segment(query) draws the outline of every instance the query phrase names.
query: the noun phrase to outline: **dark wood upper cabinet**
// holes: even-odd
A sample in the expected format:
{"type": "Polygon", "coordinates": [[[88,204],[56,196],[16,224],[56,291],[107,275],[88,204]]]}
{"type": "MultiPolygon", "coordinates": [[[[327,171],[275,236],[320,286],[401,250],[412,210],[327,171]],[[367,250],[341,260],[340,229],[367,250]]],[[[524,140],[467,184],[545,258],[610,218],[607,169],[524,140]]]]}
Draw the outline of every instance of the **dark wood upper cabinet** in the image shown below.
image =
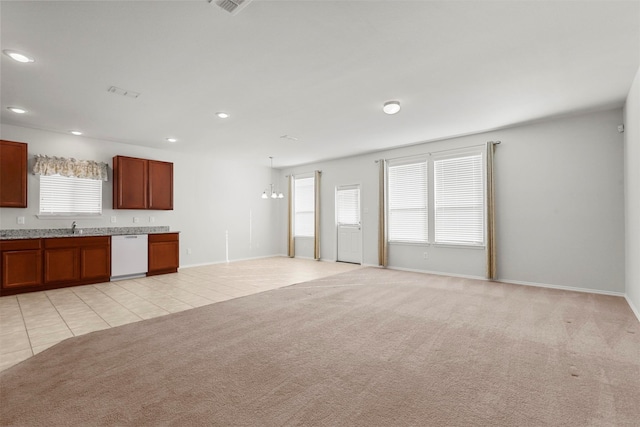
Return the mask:
{"type": "Polygon", "coordinates": [[[173,210],[173,163],[156,161],[150,160],[148,164],[149,209],[162,210],[173,210]]]}
{"type": "Polygon", "coordinates": [[[0,207],[27,208],[27,161],[28,145],[25,143],[0,140],[0,207]]]}
{"type": "Polygon", "coordinates": [[[113,193],[113,209],[140,209],[173,210],[173,163],[144,159],[121,156],[114,156],[113,161],[114,176],[113,193]]]}
{"type": "Polygon", "coordinates": [[[113,163],[114,176],[113,193],[114,198],[113,205],[114,209],[147,209],[148,205],[148,160],[121,156],[114,156],[113,163]]]}

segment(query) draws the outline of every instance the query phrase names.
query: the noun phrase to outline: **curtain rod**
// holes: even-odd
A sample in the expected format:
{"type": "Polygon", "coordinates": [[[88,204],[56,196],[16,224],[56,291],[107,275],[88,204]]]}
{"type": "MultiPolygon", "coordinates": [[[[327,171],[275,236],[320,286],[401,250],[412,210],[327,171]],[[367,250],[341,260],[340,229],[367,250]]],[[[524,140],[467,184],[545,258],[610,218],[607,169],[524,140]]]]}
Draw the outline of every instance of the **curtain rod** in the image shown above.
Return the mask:
{"type": "MultiPolygon", "coordinates": [[[[392,158],[382,159],[385,160],[392,160],[409,159],[414,157],[418,157],[426,155],[430,155],[443,152],[461,150],[478,147],[482,147],[486,146],[486,142],[485,144],[478,144],[474,145],[448,149],[434,151],[430,152],[414,154],[413,155],[403,156],[392,158]]],[[[488,143],[493,143],[497,145],[501,144],[501,141],[488,141],[488,143]]],[[[378,160],[374,160],[375,163],[379,163],[381,159],[376,159],[378,160]]]]}
{"type": "Polygon", "coordinates": [[[316,172],[322,173],[322,170],[316,170],[309,172],[305,172],[292,174],[288,174],[283,177],[287,178],[290,177],[288,176],[304,175],[312,175],[316,172]]]}

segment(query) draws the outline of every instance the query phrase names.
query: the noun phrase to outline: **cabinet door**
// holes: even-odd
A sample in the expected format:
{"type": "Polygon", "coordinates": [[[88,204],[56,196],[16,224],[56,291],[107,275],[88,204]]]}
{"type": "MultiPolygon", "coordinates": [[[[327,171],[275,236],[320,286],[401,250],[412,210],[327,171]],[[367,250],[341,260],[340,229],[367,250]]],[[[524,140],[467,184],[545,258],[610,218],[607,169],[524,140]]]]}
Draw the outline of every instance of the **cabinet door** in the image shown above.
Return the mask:
{"type": "Polygon", "coordinates": [[[81,279],[104,279],[105,281],[109,281],[111,273],[110,262],[110,246],[90,246],[80,248],[81,262],[81,279]]]}
{"type": "Polygon", "coordinates": [[[6,207],[27,208],[27,144],[18,142],[6,141],[0,141],[0,207],[6,207]]]}
{"type": "Polygon", "coordinates": [[[80,277],[80,265],[79,248],[75,247],[70,247],[66,248],[45,249],[44,254],[44,283],[69,282],[79,281],[80,277]]]}
{"type": "Polygon", "coordinates": [[[179,266],[179,242],[177,233],[153,234],[148,236],[149,241],[148,248],[148,275],[160,274],[176,272],[179,266]]]}
{"type": "Polygon", "coordinates": [[[168,162],[163,162],[150,160],[148,165],[149,175],[149,209],[164,210],[173,210],[173,164],[168,162]]]}
{"type": "Polygon", "coordinates": [[[148,181],[148,160],[136,158],[117,156],[113,158],[114,174],[114,209],[146,209],[148,205],[147,193],[148,181]]]}
{"type": "Polygon", "coordinates": [[[26,250],[6,251],[2,252],[2,287],[5,289],[40,285],[42,282],[42,251],[38,249],[34,250],[26,250]]]}

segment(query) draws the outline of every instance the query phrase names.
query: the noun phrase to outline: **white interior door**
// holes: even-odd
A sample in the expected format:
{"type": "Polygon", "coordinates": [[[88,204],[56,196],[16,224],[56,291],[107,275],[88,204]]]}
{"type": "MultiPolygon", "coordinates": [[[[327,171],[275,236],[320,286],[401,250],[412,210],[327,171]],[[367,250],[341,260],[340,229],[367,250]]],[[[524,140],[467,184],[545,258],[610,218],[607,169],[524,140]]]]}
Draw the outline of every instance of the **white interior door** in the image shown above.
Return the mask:
{"type": "Polygon", "coordinates": [[[359,185],[352,185],[338,187],[336,193],[337,243],[337,261],[362,264],[362,235],[360,211],[360,190],[359,185]]]}

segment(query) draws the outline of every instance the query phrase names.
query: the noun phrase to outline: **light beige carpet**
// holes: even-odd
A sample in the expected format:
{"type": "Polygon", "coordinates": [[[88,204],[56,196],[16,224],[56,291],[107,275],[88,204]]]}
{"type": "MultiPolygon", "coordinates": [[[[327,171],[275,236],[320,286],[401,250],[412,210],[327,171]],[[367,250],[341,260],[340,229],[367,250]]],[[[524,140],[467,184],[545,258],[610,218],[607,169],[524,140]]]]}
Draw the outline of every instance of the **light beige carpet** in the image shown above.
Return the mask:
{"type": "Polygon", "coordinates": [[[640,325],[622,298],[367,268],[330,277],[69,339],[0,374],[0,425],[31,426],[193,426],[197,425],[252,426],[640,426],[640,325]]]}

